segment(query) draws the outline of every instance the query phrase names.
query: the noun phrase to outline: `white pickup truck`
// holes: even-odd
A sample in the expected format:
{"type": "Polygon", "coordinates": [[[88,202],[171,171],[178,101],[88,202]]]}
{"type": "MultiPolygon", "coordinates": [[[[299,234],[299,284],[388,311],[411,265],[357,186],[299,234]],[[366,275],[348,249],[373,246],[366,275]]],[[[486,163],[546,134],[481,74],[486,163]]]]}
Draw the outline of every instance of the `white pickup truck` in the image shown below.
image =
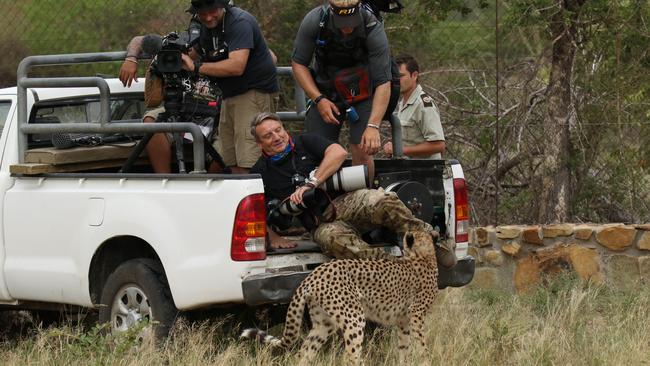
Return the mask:
{"type": "MultiPolygon", "coordinates": [[[[116,79],[83,78],[30,79],[27,74],[32,66],[123,59],[124,53],[29,57],[20,64],[18,87],[0,89],[0,206],[0,309],[43,308],[67,304],[99,309],[100,321],[111,322],[114,331],[124,330],[144,319],[157,320],[157,332],[163,335],[179,311],[232,303],[255,305],[287,303],[298,284],[313,268],[328,260],[314,243],[304,239],[296,249],[267,252],[265,236],[266,217],[263,182],[258,175],[217,175],[201,173],[202,154],[195,154],[192,174],[153,175],[146,164],[134,164],[132,172],[121,172],[122,164],[134,144],[128,142],[64,149],[52,148],[52,134],[76,132],[152,132],[137,120],[143,113],[142,81],[126,89],[116,79]]],[[[472,281],[475,260],[467,254],[468,201],[462,169],[457,161],[405,160],[377,160],[378,184],[405,195],[407,204],[415,211],[424,211],[444,239],[455,242],[458,263],[454,268],[441,270],[439,287],[462,286],[472,281]],[[413,180],[427,187],[430,195],[424,198],[411,194],[413,180]]],[[[161,124],[159,130],[196,132],[185,124],[161,124]]]]}

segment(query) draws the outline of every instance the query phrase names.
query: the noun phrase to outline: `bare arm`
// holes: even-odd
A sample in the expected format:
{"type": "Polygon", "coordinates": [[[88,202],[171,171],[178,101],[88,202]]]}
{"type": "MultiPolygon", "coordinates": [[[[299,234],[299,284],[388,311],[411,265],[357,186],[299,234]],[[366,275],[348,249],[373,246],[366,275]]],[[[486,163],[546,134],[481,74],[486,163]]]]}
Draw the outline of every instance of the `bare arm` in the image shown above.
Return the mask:
{"type": "Polygon", "coordinates": [[[390,82],[386,82],[375,88],[373,96],[371,113],[368,122],[376,127],[367,126],[362,136],[360,146],[365,153],[369,155],[375,154],[381,146],[380,135],[377,127],[381,125],[382,120],[387,108],[390,96],[390,82]]]}
{"type": "Polygon", "coordinates": [[[323,182],[329,178],[337,171],[341,168],[341,166],[347,157],[347,152],[340,144],[334,143],[326,149],[324,157],[315,174],[315,178],[320,182],[323,182]]]}
{"type": "Polygon", "coordinates": [[[142,47],[144,36],[137,36],[133,38],[132,39],[127,46],[126,50],[127,54],[127,57],[141,57],[142,47]]]}
{"type": "Polygon", "coordinates": [[[403,146],[403,153],[408,156],[417,157],[427,157],[433,154],[438,153],[443,153],[445,149],[446,145],[445,141],[427,141],[411,146],[403,146]]]}
{"type": "Polygon", "coordinates": [[[378,125],[382,122],[383,116],[385,115],[388,105],[390,97],[390,82],[387,82],[380,85],[375,88],[373,96],[371,113],[368,122],[378,125]]]}
{"type": "MultiPolygon", "coordinates": [[[[345,160],[347,156],[347,152],[341,145],[334,143],[329,146],[325,151],[324,157],[315,174],[315,178],[322,183],[330,177],[337,171],[338,171],[345,160]]],[[[297,188],[295,192],[290,197],[291,201],[297,204],[301,203],[304,193],[309,190],[315,188],[308,185],[304,185],[297,188]]]]}
{"type": "Polygon", "coordinates": [[[321,93],[312,77],[308,67],[305,66],[292,61],[292,70],[295,78],[298,83],[305,92],[308,97],[313,100],[321,94],[321,93]]]}
{"type": "Polygon", "coordinates": [[[130,87],[133,81],[138,81],[137,71],[138,67],[138,59],[140,56],[144,36],[136,36],[131,40],[127,46],[127,55],[123,63],[120,68],[119,79],[125,87],[130,87]]]}
{"type": "MultiPolygon", "coordinates": [[[[228,59],[216,62],[206,62],[201,65],[199,72],[204,75],[214,77],[231,77],[243,75],[247,64],[250,53],[250,49],[241,49],[229,53],[228,59]]],[[[193,60],[196,59],[194,55],[199,56],[194,50],[189,56],[183,54],[184,68],[190,72],[194,72],[194,65],[193,60]]]]}

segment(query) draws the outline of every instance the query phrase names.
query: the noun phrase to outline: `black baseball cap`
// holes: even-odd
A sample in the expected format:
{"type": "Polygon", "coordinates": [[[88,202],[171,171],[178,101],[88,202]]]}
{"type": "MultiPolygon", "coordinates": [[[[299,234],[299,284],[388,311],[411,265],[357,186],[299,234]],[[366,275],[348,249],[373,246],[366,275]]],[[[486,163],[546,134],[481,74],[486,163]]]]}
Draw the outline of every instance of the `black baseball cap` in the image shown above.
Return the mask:
{"type": "Polygon", "coordinates": [[[190,8],[187,9],[188,12],[195,14],[201,11],[210,10],[218,8],[225,8],[230,0],[192,0],[190,8]]]}
{"type": "Polygon", "coordinates": [[[329,3],[332,10],[333,18],[333,22],[336,28],[350,27],[354,28],[362,24],[363,19],[361,13],[360,14],[359,0],[330,0],[329,3]]]}

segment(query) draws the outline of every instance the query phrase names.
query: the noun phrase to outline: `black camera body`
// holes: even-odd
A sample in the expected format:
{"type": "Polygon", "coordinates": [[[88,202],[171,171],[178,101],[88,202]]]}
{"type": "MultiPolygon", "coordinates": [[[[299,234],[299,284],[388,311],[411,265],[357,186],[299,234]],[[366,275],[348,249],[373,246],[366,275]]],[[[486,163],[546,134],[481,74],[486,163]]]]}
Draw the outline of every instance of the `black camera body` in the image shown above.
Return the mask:
{"type": "Polygon", "coordinates": [[[188,42],[180,37],[178,33],[172,32],[162,38],[161,49],[157,54],[156,69],[163,74],[174,73],[178,73],[182,71],[183,62],[182,59],[182,54],[186,54],[189,52],[190,46],[188,42]]]}

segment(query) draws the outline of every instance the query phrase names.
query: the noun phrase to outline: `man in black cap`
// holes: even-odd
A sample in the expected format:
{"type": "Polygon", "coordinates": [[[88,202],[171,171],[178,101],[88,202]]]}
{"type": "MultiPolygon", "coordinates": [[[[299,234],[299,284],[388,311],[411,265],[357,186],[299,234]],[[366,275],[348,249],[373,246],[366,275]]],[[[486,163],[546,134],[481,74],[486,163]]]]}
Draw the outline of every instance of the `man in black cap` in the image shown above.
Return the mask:
{"type": "Polygon", "coordinates": [[[327,5],[313,9],[303,19],[295,41],[292,59],[292,66],[295,78],[312,101],[306,116],[306,128],[310,132],[319,134],[337,142],[343,121],[348,121],[350,129],[350,146],[353,164],[367,164],[371,178],[374,174],[374,164],[372,156],[380,147],[379,127],[386,111],[390,97],[391,85],[390,53],[387,39],[382,23],[368,10],[360,5],[358,0],[329,0],[327,5]],[[314,58],[313,69],[309,68],[314,58]]]}
{"type": "MultiPolygon", "coordinates": [[[[188,11],[194,15],[201,24],[198,38],[193,45],[189,55],[183,55],[184,69],[198,76],[206,76],[217,83],[222,92],[223,100],[217,139],[215,144],[225,163],[235,173],[246,173],[255,163],[260,155],[259,149],[249,132],[249,123],[260,112],[276,111],[278,86],[274,56],[268,47],[255,17],[243,10],[228,4],[228,0],[192,0],[188,11]]],[[[130,45],[127,49],[127,55],[138,55],[142,45],[130,45]]],[[[131,76],[127,75],[121,80],[126,84],[131,76]]]]}

